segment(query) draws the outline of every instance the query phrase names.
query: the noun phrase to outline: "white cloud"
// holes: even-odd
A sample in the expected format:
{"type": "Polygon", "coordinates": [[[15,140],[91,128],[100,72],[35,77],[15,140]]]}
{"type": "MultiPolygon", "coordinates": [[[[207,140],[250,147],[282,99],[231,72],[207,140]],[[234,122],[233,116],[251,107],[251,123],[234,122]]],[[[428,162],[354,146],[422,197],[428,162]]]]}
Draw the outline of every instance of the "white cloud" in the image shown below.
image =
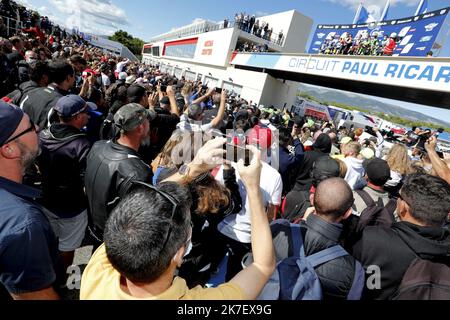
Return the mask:
{"type": "Polygon", "coordinates": [[[54,8],[59,14],[59,16],[63,15],[67,18],[61,23],[68,28],[78,28],[80,31],[97,34],[102,34],[110,35],[122,27],[129,25],[128,19],[124,10],[114,4],[109,0],[48,0],[52,8],[54,8]]]}
{"type": "MultiPolygon", "coordinates": [[[[366,8],[372,16],[378,19],[381,15],[386,3],[386,0],[363,0],[365,1],[357,0],[324,0],[322,1],[335,3],[356,11],[362,1],[366,8]]],[[[391,6],[404,5],[411,7],[418,6],[420,0],[391,0],[391,6]]],[[[413,15],[412,11],[410,15],[413,15]]],[[[405,16],[409,16],[406,13],[405,16]]]]}

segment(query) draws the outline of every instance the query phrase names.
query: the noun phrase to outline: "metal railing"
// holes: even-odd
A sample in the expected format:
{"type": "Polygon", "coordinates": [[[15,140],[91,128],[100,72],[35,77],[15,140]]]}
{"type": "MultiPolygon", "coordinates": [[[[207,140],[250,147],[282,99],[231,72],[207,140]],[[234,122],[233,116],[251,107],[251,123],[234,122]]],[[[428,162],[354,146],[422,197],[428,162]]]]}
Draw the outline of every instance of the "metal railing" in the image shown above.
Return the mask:
{"type": "MultiPolygon", "coordinates": [[[[20,21],[9,17],[1,16],[0,17],[1,17],[6,28],[6,35],[0,34],[0,38],[1,36],[5,36],[8,38],[13,36],[19,33],[23,28],[23,23],[20,21]]],[[[0,26],[0,32],[2,31],[0,26]]]]}
{"type": "Polygon", "coordinates": [[[153,38],[150,42],[157,42],[177,39],[204,33],[211,32],[224,29],[233,28],[237,28],[244,32],[254,35],[254,36],[267,41],[271,43],[283,47],[285,40],[285,35],[281,34],[281,32],[277,33],[273,31],[270,37],[262,33],[256,34],[252,32],[249,32],[249,28],[245,29],[243,23],[239,23],[232,21],[225,25],[224,22],[217,24],[213,24],[208,22],[181,29],[181,30],[172,32],[172,33],[153,38]],[[280,34],[282,35],[280,39],[280,34]]]}

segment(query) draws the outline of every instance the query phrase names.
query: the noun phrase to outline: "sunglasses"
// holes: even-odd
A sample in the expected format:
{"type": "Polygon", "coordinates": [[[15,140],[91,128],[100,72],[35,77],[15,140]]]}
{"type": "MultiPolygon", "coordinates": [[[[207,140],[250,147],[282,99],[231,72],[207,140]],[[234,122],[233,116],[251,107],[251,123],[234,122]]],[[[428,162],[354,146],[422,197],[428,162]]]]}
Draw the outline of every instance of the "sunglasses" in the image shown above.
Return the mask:
{"type": "Polygon", "coordinates": [[[12,142],[12,141],[16,140],[25,135],[31,132],[35,132],[37,133],[36,125],[30,119],[30,127],[24,131],[20,133],[15,136],[12,137],[2,144],[1,143],[0,147],[2,147],[7,144],[12,142]]]}
{"type": "MultiPolygon", "coordinates": [[[[173,225],[172,223],[179,207],[179,202],[173,197],[167,193],[160,190],[152,185],[143,182],[137,181],[135,181],[134,184],[148,188],[156,192],[161,196],[170,202],[172,206],[172,210],[170,219],[171,223],[170,222],[169,228],[162,247],[161,252],[163,252],[169,240],[173,229],[173,225]]],[[[189,243],[189,240],[186,242],[189,243]]],[[[191,221],[191,225],[192,227],[192,223],[191,221]]]]}

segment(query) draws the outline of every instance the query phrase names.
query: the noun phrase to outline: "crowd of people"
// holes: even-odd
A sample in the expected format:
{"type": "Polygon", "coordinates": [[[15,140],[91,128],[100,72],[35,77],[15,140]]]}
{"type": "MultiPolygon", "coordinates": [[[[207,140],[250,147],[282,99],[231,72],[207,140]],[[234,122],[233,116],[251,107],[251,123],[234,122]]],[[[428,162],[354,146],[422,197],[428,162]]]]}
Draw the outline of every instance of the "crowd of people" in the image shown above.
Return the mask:
{"type": "Polygon", "coordinates": [[[252,44],[248,42],[245,42],[238,45],[236,49],[237,52],[245,52],[260,53],[269,52],[269,49],[267,44],[262,45],[256,44],[252,44]]]}
{"type": "Polygon", "coordinates": [[[313,298],[328,300],[448,298],[450,255],[450,168],[436,153],[436,136],[428,135],[421,146],[423,133],[418,129],[390,148],[386,148],[387,134],[376,129],[337,128],[330,122],[291,115],[288,111],[278,112],[277,108],[260,106],[217,88],[208,88],[199,80],[194,82],[162,73],[157,65],[145,65],[107,54],[76,39],[44,35],[45,39],[24,33],[0,42],[3,65],[8,65],[8,87],[2,86],[0,110],[0,290],[6,289],[4,296],[16,299],[60,299],[67,288],[67,271],[74,262],[74,251],[85,245],[94,246],[94,253],[82,275],[80,299],[178,299],[250,300],[259,298],[291,300],[313,298]],[[290,258],[301,261],[306,268],[293,273],[293,263],[282,263],[290,258]],[[298,280],[304,290],[286,293],[292,280],[298,280]],[[225,272],[225,280],[210,287],[210,280],[219,272],[225,272]],[[316,276],[293,279],[291,275],[308,270],[316,276]]]}
{"type": "MultiPolygon", "coordinates": [[[[258,20],[255,15],[250,15],[244,12],[236,13],[234,18],[236,26],[243,31],[254,35],[258,37],[272,42],[281,46],[284,41],[284,36],[282,29],[278,34],[274,33],[273,27],[268,25],[270,24],[268,22],[258,20]]],[[[225,20],[224,24],[228,25],[228,20],[225,20]]]]}
{"type": "Polygon", "coordinates": [[[341,35],[339,34],[329,37],[322,43],[320,50],[320,54],[347,55],[381,56],[392,56],[398,44],[402,41],[395,32],[390,35],[382,34],[376,31],[370,34],[367,31],[360,33],[355,37],[350,33],[348,31],[341,35]]]}

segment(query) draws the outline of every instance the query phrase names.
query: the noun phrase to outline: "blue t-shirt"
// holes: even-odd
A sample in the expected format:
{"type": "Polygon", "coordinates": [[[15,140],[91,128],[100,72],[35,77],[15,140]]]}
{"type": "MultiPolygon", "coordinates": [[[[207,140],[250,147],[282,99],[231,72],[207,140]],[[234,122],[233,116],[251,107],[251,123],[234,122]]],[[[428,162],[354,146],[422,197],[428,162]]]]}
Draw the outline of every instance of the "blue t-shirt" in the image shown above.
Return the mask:
{"type": "Polygon", "coordinates": [[[37,190],[0,177],[0,283],[11,293],[16,295],[43,290],[52,286],[62,274],[60,258],[58,248],[58,241],[47,218],[39,205],[33,201],[41,195],[37,190]]]}

